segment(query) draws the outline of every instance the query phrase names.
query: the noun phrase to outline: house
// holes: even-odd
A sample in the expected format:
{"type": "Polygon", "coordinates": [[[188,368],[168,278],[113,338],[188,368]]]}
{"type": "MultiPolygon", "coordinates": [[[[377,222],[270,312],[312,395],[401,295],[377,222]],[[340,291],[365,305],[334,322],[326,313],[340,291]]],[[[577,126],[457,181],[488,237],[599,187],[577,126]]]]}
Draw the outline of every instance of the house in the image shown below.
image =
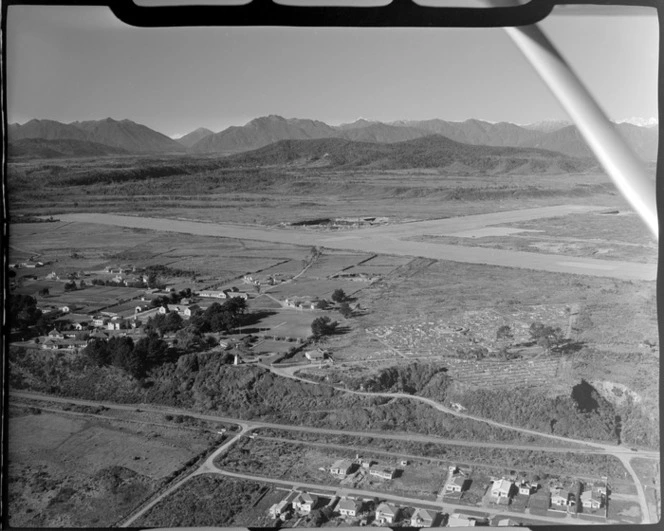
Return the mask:
{"type": "Polygon", "coordinates": [[[533,484],[524,481],[518,486],[519,492],[519,494],[528,496],[534,493],[537,489],[537,485],[533,484]]]}
{"type": "Polygon", "coordinates": [[[586,490],[581,495],[581,501],[583,508],[594,509],[592,510],[600,509],[604,504],[604,496],[600,492],[593,490],[586,490]]]}
{"type": "Polygon", "coordinates": [[[456,492],[461,493],[466,489],[467,485],[468,479],[460,475],[456,475],[446,481],[445,488],[445,492],[456,492]]]}
{"type": "Polygon", "coordinates": [[[249,298],[248,294],[243,292],[225,290],[226,298],[240,298],[246,300],[249,298]]]}
{"type": "Polygon", "coordinates": [[[330,469],[331,474],[346,476],[351,472],[354,467],[354,463],[348,460],[339,460],[334,463],[330,469]]]}
{"type": "Polygon", "coordinates": [[[149,309],[150,308],[149,305],[137,305],[135,308],[135,313],[140,313],[149,309]]]}
{"type": "Polygon", "coordinates": [[[183,312],[186,317],[190,317],[196,313],[197,311],[201,309],[199,305],[195,304],[191,304],[186,306],[183,312]]]}
{"type": "Polygon", "coordinates": [[[158,312],[159,314],[164,315],[170,312],[170,310],[168,306],[167,305],[163,305],[159,307],[158,312]]]}
{"type": "Polygon", "coordinates": [[[314,509],[318,501],[318,496],[310,494],[306,492],[302,492],[293,501],[293,507],[300,512],[306,514],[310,513],[312,509],[314,509]]]}
{"type": "Polygon", "coordinates": [[[561,489],[556,489],[552,491],[551,498],[551,504],[557,506],[561,507],[565,507],[569,504],[570,494],[569,490],[561,489]]]}
{"type": "Polygon", "coordinates": [[[381,524],[385,523],[392,524],[397,520],[400,510],[399,508],[392,504],[383,502],[377,506],[375,513],[375,520],[381,524]]]}
{"type": "Polygon", "coordinates": [[[204,290],[198,293],[199,296],[204,297],[211,298],[226,299],[227,297],[226,293],[224,291],[214,290],[204,290]]]}
{"type": "Polygon", "coordinates": [[[373,469],[369,471],[370,475],[381,478],[381,479],[390,480],[395,477],[395,469],[386,468],[384,469],[373,469]]]}
{"type": "Polygon", "coordinates": [[[360,511],[362,505],[360,501],[346,498],[344,498],[339,501],[336,508],[341,515],[345,517],[356,517],[360,511]]]}
{"type": "Polygon", "coordinates": [[[48,280],[59,280],[59,277],[55,271],[52,271],[52,272],[46,275],[45,278],[48,280]]]}
{"type": "Polygon", "coordinates": [[[97,317],[93,317],[92,321],[92,325],[95,327],[101,327],[105,326],[108,322],[108,319],[98,316],[97,317]]]}
{"type": "Polygon", "coordinates": [[[78,331],[79,331],[83,330],[87,328],[87,322],[81,321],[83,322],[77,322],[73,324],[73,328],[78,331]]]}
{"type": "Polygon", "coordinates": [[[123,322],[119,321],[115,320],[117,321],[111,321],[107,323],[107,329],[110,330],[120,330],[122,327],[123,322]]]}
{"type": "Polygon", "coordinates": [[[491,491],[491,495],[497,498],[505,498],[509,499],[512,495],[514,486],[514,482],[509,480],[503,479],[494,482],[491,491]]]}
{"type": "Polygon", "coordinates": [[[413,527],[433,527],[435,523],[438,518],[438,513],[435,511],[424,509],[418,508],[411,517],[411,521],[410,525],[413,527]]]}
{"type": "Polygon", "coordinates": [[[41,348],[47,350],[56,350],[60,349],[58,343],[54,340],[52,339],[48,339],[42,343],[41,348]]]}
{"type": "Polygon", "coordinates": [[[328,353],[328,352],[323,350],[319,348],[313,350],[305,352],[305,356],[308,360],[313,362],[316,361],[320,361],[324,360],[328,353]]]}
{"type": "Polygon", "coordinates": [[[498,521],[497,526],[505,526],[510,527],[521,526],[523,525],[519,522],[515,520],[508,518],[506,519],[502,519],[498,521]]]}
{"type": "Polygon", "coordinates": [[[464,514],[454,513],[449,516],[447,526],[450,527],[463,527],[476,526],[477,520],[464,514]]]}
{"type": "Polygon", "coordinates": [[[63,313],[70,313],[70,307],[68,306],[63,306],[58,309],[63,313]]]}
{"type": "Polygon", "coordinates": [[[64,335],[57,330],[55,328],[48,333],[48,338],[63,339],[64,337],[64,335]]]}
{"type": "Polygon", "coordinates": [[[272,518],[277,518],[291,509],[291,503],[286,498],[280,502],[272,505],[269,510],[269,513],[272,518]]]}

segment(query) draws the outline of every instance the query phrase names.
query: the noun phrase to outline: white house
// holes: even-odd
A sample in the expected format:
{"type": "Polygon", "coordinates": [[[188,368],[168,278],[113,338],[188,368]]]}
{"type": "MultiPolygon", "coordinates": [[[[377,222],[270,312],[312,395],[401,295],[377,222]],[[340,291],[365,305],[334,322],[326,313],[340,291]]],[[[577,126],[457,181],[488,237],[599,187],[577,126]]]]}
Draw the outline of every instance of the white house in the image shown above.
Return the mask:
{"type": "Polygon", "coordinates": [[[228,297],[224,291],[216,290],[204,290],[200,292],[199,291],[199,296],[208,298],[212,298],[225,299],[228,297]]]}
{"type": "Polygon", "coordinates": [[[562,489],[557,489],[551,492],[551,504],[562,507],[568,505],[569,503],[570,494],[569,491],[562,489]]]}
{"type": "Polygon", "coordinates": [[[332,474],[345,476],[345,475],[349,474],[353,467],[353,463],[348,460],[338,460],[331,466],[330,471],[332,474]]]}
{"type": "Polygon", "coordinates": [[[272,518],[276,518],[287,512],[291,508],[291,504],[286,498],[280,502],[272,505],[269,510],[269,513],[272,518]]]}
{"type": "Polygon", "coordinates": [[[306,514],[310,513],[311,511],[316,505],[318,501],[318,497],[307,492],[303,492],[296,497],[293,502],[293,507],[300,512],[306,514]]]}
{"type": "Polygon", "coordinates": [[[400,511],[400,509],[394,505],[389,503],[383,502],[378,505],[375,512],[375,520],[381,524],[387,523],[390,524],[394,523],[397,519],[400,511]]]}
{"type": "Polygon", "coordinates": [[[328,352],[318,348],[315,349],[310,351],[306,351],[305,356],[308,360],[313,362],[316,361],[321,361],[325,359],[328,354],[328,352]]]}
{"type": "Polygon", "coordinates": [[[528,496],[532,494],[537,490],[537,485],[533,484],[523,481],[519,486],[519,494],[528,496]]]}
{"type": "Polygon", "coordinates": [[[514,482],[505,479],[501,479],[494,482],[491,491],[491,495],[497,498],[510,498],[514,487],[514,482]]]}
{"type": "Polygon", "coordinates": [[[591,490],[586,490],[581,495],[581,501],[583,508],[594,509],[594,510],[599,509],[604,506],[604,497],[599,492],[591,490]]]}
{"type": "Polygon", "coordinates": [[[439,514],[435,511],[424,509],[418,508],[411,517],[411,527],[432,527],[437,519],[439,514]]]}
{"type": "Polygon", "coordinates": [[[370,475],[383,479],[390,480],[394,478],[395,474],[395,470],[388,468],[383,469],[374,469],[370,470],[370,475]]]}

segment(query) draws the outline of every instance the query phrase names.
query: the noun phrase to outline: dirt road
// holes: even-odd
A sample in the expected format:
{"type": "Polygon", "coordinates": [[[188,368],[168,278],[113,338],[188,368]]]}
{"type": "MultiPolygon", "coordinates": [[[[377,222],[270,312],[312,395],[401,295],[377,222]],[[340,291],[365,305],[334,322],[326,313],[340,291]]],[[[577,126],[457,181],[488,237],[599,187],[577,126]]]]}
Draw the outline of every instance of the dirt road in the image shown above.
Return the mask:
{"type": "MultiPolygon", "coordinates": [[[[489,223],[503,223],[508,221],[538,217],[535,213],[544,211],[551,217],[554,213],[541,209],[530,209],[526,211],[515,211],[387,226],[342,233],[320,233],[303,230],[292,230],[228,224],[223,224],[108,214],[79,213],[59,215],[61,221],[99,224],[218,237],[264,241],[304,246],[320,246],[332,249],[370,253],[429,258],[434,259],[563,273],[615,278],[626,280],[656,280],[656,265],[618,261],[571,257],[556,255],[410,241],[403,239],[430,234],[440,234],[457,231],[459,227],[485,226],[489,223]]],[[[564,207],[549,207],[559,211],[565,213],[564,207]]]]}
{"type": "MultiPolygon", "coordinates": [[[[237,473],[218,469],[213,473],[234,478],[269,483],[298,489],[330,491],[334,490],[339,497],[348,495],[361,496],[402,503],[409,506],[424,507],[429,507],[447,512],[476,510],[476,507],[445,502],[443,506],[436,502],[366,490],[343,487],[338,489],[333,486],[308,483],[286,480],[282,480],[237,473]]],[[[570,517],[562,518],[552,518],[527,514],[522,517],[526,519],[558,524],[580,524],[587,525],[587,522],[570,517]]],[[[498,509],[482,507],[481,512],[487,514],[491,517],[498,515],[503,515],[507,518],[515,518],[515,514],[505,514],[502,509],[498,509]]]]}
{"type": "MultiPolygon", "coordinates": [[[[328,429],[241,420],[228,417],[202,414],[176,408],[164,408],[145,405],[126,405],[77,399],[53,397],[31,393],[12,391],[9,398],[19,398],[46,401],[59,403],[98,406],[123,410],[134,411],[138,408],[142,410],[157,413],[183,414],[202,419],[240,425],[243,433],[260,428],[269,428],[301,432],[408,440],[412,441],[442,443],[473,446],[502,447],[504,443],[480,443],[473,441],[453,441],[436,437],[414,434],[394,434],[328,429]]],[[[659,452],[648,451],[632,452],[628,448],[561,437],[475,418],[446,408],[432,400],[417,396],[397,393],[371,393],[338,389],[355,394],[375,396],[397,397],[421,400],[435,408],[454,415],[481,421],[501,427],[553,439],[563,443],[587,445],[586,448],[565,448],[570,452],[589,453],[589,447],[595,448],[595,453],[608,453],[620,459],[631,476],[637,488],[644,524],[652,521],[649,512],[644,489],[630,463],[632,457],[659,459],[659,452]]],[[[521,447],[533,450],[545,451],[553,447],[557,452],[561,449],[560,445],[548,447],[534,445],[530,446],[520,443],[516,445],[505,445],[509,448],[521,447]]],[[[230,440],[214,453],[215,457],[224,451],[230,440]]],[[[209,458],[203,466],[206,471],[210,470],[211,462],[209,458]]],[[[290,374],[293,379],[301,379],[290,374]]],[[[169,492],[173,491],[177,487],[173,487],[169,492]]],[[[176,485],[182,485],[184,480],[176,485]]],[[[238,440],[234,437],[233,442],[238,440]]]]}

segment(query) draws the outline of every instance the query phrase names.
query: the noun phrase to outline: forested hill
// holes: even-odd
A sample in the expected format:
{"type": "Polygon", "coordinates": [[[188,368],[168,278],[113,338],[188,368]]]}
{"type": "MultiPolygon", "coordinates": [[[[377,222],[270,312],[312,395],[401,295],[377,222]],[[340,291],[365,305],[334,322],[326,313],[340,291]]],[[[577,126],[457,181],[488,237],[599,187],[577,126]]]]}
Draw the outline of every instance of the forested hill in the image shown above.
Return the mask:
{"type": "Polygon", "coordinates": [[[254,167],[284,165],[336,168],[341,169],[383,169],[436,168],[457,173],[564,173],[582,172],[596,167],[596,162],[589,158],[577,158],[542,149],[487,146],[464,144],[440,135],[431,135],[426,137],[390,144],[359,142],[336,138],[305,140],[283,140],[256,150],[228,157],[224,163],[230,166],[250,166],[254,167]]]}

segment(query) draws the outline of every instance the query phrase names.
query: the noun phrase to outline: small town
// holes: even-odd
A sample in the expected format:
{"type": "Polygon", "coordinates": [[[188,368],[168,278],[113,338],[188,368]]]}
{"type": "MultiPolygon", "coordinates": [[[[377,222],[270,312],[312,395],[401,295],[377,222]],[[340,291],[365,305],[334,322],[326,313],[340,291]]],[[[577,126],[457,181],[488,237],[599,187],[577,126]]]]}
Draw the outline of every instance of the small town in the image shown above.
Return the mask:
{"type": "Polygon", "coordinates": [[[495,7],[485,0],[460,8],[416,1],[306,6],[304,0],[220,5],[154,5],[156,0],[68,6],[16,0],[2,13],[6,69],[4,185],[5,387],[2,523],[13,529],[246,529],[651,526],[661,522],[660,322],[657,181],[661,181],[658,95],[661,14],[653,1],[565,6],[543,1],[495,7]]]}

